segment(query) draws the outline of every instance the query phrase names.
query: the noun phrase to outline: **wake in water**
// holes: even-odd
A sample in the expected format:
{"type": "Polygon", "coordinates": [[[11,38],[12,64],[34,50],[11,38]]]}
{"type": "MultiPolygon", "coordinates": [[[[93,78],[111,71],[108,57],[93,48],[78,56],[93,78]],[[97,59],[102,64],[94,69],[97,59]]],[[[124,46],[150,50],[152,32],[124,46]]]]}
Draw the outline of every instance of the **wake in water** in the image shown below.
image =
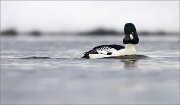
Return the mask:
{"type": "MultiPolygon", "coordinates": [[[[113,57],[109,57],[105,58],[107,57],[103,58],[99,58],[102,59],[135,59],[133,60],[141,59],[145,59],[150,58],[150,57],[143,55],[128,55],[126,56],[113,57]]],[[[40,56],[31,56],[27,57],[22,57],[18,59],[72,59],[72,58],[66,58],[54,57],[50,57],[42,56],[44,57],[40,56]]],[[[83,58],[78,58],[79,59],[85,59],[83,58]]],[[[73,59],[78,59],[76,58],[74,58],[73,59]]]]}
{"type": "MultiPolygon", "coordinates": [[[[150,57],[143,55],[127,55],[125,56],[112,57],[108,57],[109,60],[109,58],[112,59],[136,59],[134,60],[139,59],[145,59],[150,58],[150,57]]],[[[107,58],[106,57],[106,59],[107,59],[107,58]]]]}
{"type": "Polygon", "coordinates": [[[44,56],[45,57],[38,56],[31,56],[27,57],[23,57],[18,59],[59,59],[57,58],[46,57],[44,56]]]}

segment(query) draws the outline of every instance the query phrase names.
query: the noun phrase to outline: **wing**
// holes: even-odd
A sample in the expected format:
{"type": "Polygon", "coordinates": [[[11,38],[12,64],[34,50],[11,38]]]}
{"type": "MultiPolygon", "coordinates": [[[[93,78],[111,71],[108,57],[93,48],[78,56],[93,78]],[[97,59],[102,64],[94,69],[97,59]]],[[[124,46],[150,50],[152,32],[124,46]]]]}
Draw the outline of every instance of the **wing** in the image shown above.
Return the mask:
{"type": "Polygon", "coordinates": [[[124,46],[114,44],[112,45],[101,45],[94,48],[92,49],[95,50],[99,53],[101,54],[105,54],[110,55],[113,51],[117,51],[121,49],[124,49],[124,46]]]}
{"type": "Polygon", "coordinates": [[[82,58],[89,58],[89,54],[98,54],[111,55],[113,51],[116,51],[124,48],[124,46],[114,44],[112,45],[101,45],[93,48],[92,50],[85,52],[82,58]]]}

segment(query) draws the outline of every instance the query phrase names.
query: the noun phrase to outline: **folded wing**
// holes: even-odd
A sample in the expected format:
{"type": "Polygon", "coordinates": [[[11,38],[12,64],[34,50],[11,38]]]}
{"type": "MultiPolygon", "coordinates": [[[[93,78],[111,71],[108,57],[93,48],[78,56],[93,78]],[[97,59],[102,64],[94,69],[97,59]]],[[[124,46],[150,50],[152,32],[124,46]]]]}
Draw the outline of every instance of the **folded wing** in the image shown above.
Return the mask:
{"type": "Polygon", "coordinates": [[[83,57],[81,58],[89,58],[89,55],[92,54],[100,54],[103,55],[101,54],[106,55],[111,55],[114,51],[118,51],[119,50],[124,49],[124,46],[113,44],[111,45],[101,45],[93,48],[92,50],[85,52],[83,57]]]}

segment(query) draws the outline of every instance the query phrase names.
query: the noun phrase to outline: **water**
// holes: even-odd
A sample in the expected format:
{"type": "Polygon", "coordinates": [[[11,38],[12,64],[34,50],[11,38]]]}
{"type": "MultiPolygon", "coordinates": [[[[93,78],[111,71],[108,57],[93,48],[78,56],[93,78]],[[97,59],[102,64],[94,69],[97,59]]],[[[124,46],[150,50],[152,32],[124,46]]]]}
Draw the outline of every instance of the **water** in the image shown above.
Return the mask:
{"type": "Polygon", "coordinates": [[[21,37],[23,36],[15,37],[1,37],[1,103],[4,104],[178,104],[179,102],[179,36],[174,36],[171,35],[167,36],[140,36],[140,42],[137,47],[139,55],[145,55],[150,58],[144,59],[96,59],[90,60],[81,58],[83,52],[84,52],[95,46],[102,44],[122,44],[122,36],[108,36],[104,37],[90,36],[81,36],[47,37],[49,36],[41,37],[21,37]]]}

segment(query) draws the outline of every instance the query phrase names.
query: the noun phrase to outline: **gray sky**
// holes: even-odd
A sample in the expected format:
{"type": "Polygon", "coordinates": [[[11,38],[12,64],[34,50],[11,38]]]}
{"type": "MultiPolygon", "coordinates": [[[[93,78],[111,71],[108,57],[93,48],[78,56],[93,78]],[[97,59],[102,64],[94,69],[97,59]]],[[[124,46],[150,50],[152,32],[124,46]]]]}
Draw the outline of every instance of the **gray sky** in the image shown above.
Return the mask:
{"type": "Polygon", "coordinates": [[[36,29],[43,31],[74,31],[87,30],[96,28],[101,27],[115,29],[119,30],[123,30],[124,24],[128,22],[134,23],[138,30],[145,30],[154,31],[158,30],[171,31],[178,31],[179,27],[179,1],[1,1],[1,29],[5,29],[10,27],[14,27],[20,31],[27,31],[36,29]]]}

